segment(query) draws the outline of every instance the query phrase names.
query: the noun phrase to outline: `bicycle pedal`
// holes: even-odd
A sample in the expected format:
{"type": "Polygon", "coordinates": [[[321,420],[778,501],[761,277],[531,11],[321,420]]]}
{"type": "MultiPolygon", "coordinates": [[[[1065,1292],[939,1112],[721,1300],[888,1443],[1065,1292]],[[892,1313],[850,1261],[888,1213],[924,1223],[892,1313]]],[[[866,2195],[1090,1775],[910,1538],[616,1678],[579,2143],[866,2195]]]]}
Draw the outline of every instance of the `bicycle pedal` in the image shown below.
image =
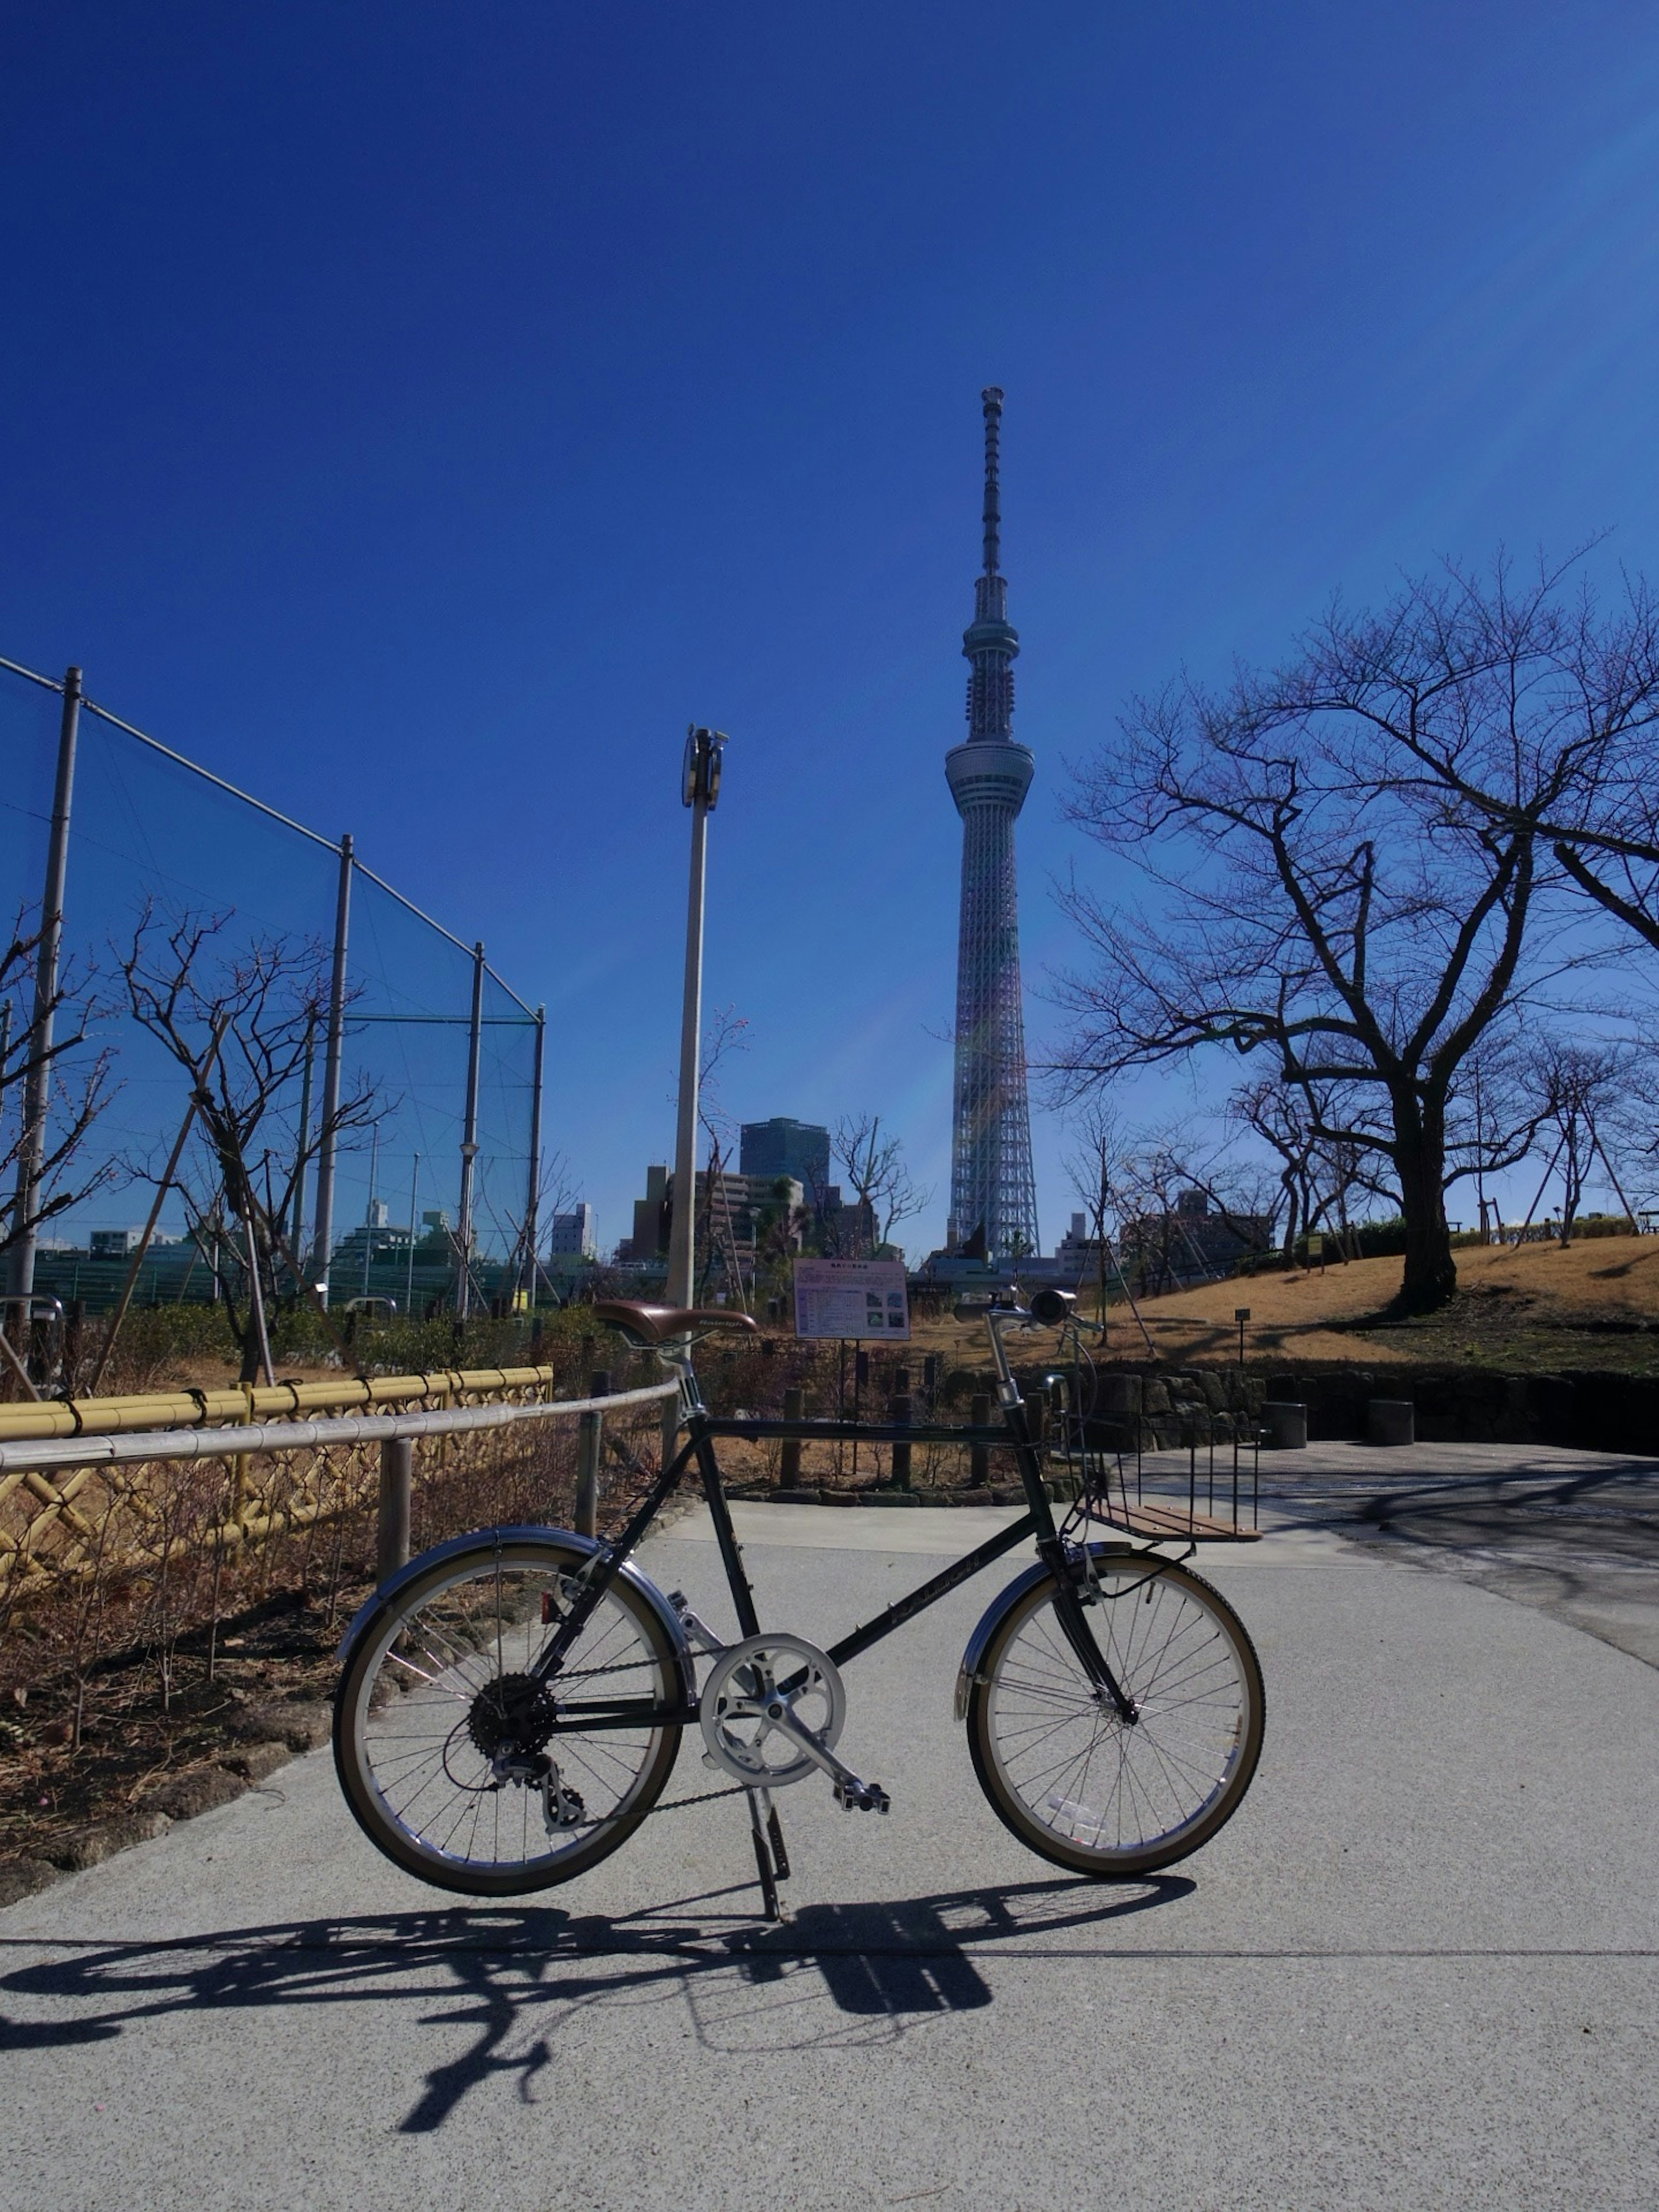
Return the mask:
{"type": "Polygon", "coordinates": [[[843,1809],[872,1810],[885,1814],[890,1811],[890,1796],[879,1784],[862,1784],[854,1779],[844,1783],[837,1780],[833,1786],[834,1801],[843,1809]]]}

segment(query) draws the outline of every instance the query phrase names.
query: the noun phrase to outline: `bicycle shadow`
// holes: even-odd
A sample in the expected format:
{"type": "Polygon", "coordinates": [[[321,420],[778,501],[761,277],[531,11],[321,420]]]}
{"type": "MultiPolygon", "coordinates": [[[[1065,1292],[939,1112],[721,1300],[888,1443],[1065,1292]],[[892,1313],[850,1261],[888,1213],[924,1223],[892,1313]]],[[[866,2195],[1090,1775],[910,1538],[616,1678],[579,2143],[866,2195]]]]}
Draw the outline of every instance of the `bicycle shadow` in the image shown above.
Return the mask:
{"type": "MultiPolygon", "coordinates": [[[[555,2063],[556,2045],[593,2006],[686,2005],[700,2041],[715,2050],[781,2047],[770,2001],[781,1990],[799,2023],[791,2048],[827,2047],[848,2039],[844,2026],[813,2024],[811,1999],[825,1997],[857,2040],[902,2032],[907,2021],[989,2006],[994,1998],[972,1954],[989,1945],[1040,1939],[1045,1957],[1069,1936],[1081,1956],[1105,1955],[1081,1939],[1121,1918],[1178,1901],[1196,1889],[1187,1877],[1161,1876],[1103,1892],[1096,1882],[1060,1881],[1000,1886],[908,1899],[808,1906],[782,1927],[758,1927],[732,1904],[745,1890],[714,1893],[614,1921],[550,1907],[444,1909],[278,1923],[149,1942],[85,1943],[0,1974],[0,1993],[75,2007],[69,2019],[21,2019],[0,2013],[0,2051],[21,2052],[100,2043],[182,2013],[414,2004],[420,2027],[473,2029],[467,2048],[430,2066],[400,2132],[437,2130],[467,2096],[491,2080],[514,2081],[520,2100],[532,2103],[538,2077],[555,2063]]],[[[0,1941],[0,1953],[40,1950],[38,1940],[0,1941]]]]}

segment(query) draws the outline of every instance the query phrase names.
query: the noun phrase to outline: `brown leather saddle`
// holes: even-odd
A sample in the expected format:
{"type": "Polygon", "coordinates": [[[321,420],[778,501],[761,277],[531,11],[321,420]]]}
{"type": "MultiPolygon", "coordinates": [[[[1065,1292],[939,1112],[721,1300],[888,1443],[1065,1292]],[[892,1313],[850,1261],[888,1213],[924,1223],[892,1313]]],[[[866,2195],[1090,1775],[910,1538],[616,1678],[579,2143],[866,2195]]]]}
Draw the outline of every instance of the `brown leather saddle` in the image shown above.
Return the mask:
{"type": "Polygon", "coordinates": [[[617,1300],[596,1301],[592,1309],[595,1319],[619,1330],[632,1344],[642,1348],[653,1347],[682,1337],[716,1330],[757,1334],[757,1323],[750,1315],[729,1309],[683,1309],[647,1303],[617,1300]]]}

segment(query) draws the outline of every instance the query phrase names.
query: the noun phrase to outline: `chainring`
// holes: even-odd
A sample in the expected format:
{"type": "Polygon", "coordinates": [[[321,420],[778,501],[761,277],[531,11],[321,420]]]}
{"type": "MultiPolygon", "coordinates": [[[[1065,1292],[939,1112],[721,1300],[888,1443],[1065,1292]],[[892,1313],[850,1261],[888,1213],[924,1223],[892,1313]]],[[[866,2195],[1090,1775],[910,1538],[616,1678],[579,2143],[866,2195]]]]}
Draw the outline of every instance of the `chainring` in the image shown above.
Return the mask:
{"type": "Polygon", "coordinates": [[[700,1720],[707,1747],[706,1760],[750,1788],[773,1789],[799,1782],[823,1770],[775,1725],[773,1709],[781,1706],[826,1749],[834,1749],[846,1718],[846,1694],[840,1672],[826,1653],[803,1638],[789,1632],[769,1632],[750,1638],[724,1650],[709,1673],[698,1699],[700,1720]]]}

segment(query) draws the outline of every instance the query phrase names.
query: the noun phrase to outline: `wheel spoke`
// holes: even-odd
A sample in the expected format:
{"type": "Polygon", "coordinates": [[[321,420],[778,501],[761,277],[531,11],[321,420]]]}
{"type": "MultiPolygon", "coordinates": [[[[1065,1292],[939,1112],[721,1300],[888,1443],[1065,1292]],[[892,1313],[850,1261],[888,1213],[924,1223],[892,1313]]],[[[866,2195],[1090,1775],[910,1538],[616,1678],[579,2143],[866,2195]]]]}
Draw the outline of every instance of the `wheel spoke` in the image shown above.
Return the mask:
{"type": "Polygon", "coordinates": [[[1017,1602],[978,1697],[975,1724],[987,1790],[1017,1832],[1039,1845],[1050,1836],[1066,1863],[1083,1863],[1109,1872],[1115,1863],[1157,1853],[1159,1863],[1192,1846],[1182,1840],[1189,1830],[1213,1828],[1218,1802],[1231,1810],[1247,1785],[1260,1733],[1249,1726],[1256,1678],[1243,1656],[1249,1646],[1220,1601],[1194,1577],[1174,1569],[1160,1570],[1150,1584],[1140,1560],[1099,1563],[1100,1603],[1090,1609],[1091,1622],[1107,1665],[1138,1711],[1131,1723],[1104,1705],[1059,1629],[1051,1587],[1039,1585],[1017,1602]]]}
{"type": "Polygon", "coordinates": [[[561,1686],[583,1685],[599,1706],[626,1697],[647,1713],[678,1704],[680,1686],[647,1599],[623,1581],[608,1589],[574,1640],[557,1677],[542,1691],[529,1672],[544,1643],[543,1598],[568,1570],[526,1545],[521,1552],[495,1547],[451,1561],[442,1577],[411,1585],[373,1628],[374,1647],[348,1658],[349,1711],[343,1715],[342,1743],[354,1808],[374,1840],[441,1884],[476,1888],[475,1873],[495,1889],[535,1888],[602,1855],[630,1832],[661,1789],[680,1731],[667,1723],[626,1729],[607,1717],[582,1726],[579,1705],[560,1701],[561,1686]],[[580,1799],[577,1818],[549,1833],[544,1816],[542,1777],[552,1761],[561,1790],[580,1799]],[[566,1724],[541,1731],[540,1715],[566,1724]]]}

